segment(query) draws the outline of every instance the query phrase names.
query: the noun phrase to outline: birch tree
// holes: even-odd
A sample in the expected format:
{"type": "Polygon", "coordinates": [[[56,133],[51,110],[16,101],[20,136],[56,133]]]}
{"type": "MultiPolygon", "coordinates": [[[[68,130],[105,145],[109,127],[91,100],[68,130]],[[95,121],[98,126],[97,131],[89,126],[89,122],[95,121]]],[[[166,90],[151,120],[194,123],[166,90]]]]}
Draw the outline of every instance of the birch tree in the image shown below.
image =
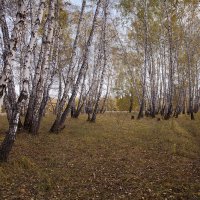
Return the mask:
{"type": "Polygon", "coordinates": [[[50,132],[57,132],[61,129],[64,128],[64,124],[67,117],[70,111],[71,107],[72,104],[77,94],[79,88],[80,82],[82,78],[86,67],[91,45],[93,38],[96,25],[96,23],[100,7],[101,1],[102,0],[98,0],[97,3],[96,9],[94,15],[94,16],[90,33],[86,44],[84,52],[81,66],[75,83],[73,87],[72,93],[70,97],[67,105],[64,111],[61,116],[56,115],[58,116],[57,117],[51,128],[50,132]]]}
{"type": "MultiPolygon", "coordinates": [[[[0,161],[6,161],[8,158],[9,153],[11,150],[16,137],[17,127],[18,129],[19,116],[21,108],[23,104],[23,101],[27,98],[28,94],[26,85],[27,85],[26,81],[24,81],[24,87],[21,92],[16,102],[16,97],[14,85],[13,74],[14,61],[15,57],[15,52],[17,48],[17,44],[20,37],[25,24],[26,14],[25,9],[25,5],[23,0],[19,0],[18,3],[18,10],[16,15],[16,19],[12,33],[11,37],[9,40],[8,30],[6,21],[5,16],[5,8],[3,8],[4,2],[4,1],[0,2],[2,3],[0,8],[2,12],[1,17],[1,27],[2,31],[4,34],[4,44],[5,48],[4,55],[4,67],[3,72],[1,76],[1,84],[0,86],[1,90],[1,94],[0,98],[3,98],[6,91],[7,86],[7,82],[10,81],[10,88],[8,88],[8,90],[10,89],[13,96],[12,99],[13,101],[11,106],[12,114],[10,117],[9,122],[9,129],[1,145],[0,150],[0,161]]],[[[23,78],[26,79],[26,77],[23,78]]]]}

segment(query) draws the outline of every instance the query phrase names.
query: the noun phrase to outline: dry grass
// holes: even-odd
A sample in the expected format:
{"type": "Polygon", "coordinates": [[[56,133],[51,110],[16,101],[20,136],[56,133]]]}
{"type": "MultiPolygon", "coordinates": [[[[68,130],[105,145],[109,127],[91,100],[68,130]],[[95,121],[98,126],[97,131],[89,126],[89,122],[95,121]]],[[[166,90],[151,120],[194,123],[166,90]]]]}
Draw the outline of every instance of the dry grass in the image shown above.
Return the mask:
{"type": "MultiPolygon", "coordinates": [[[[86,115],[77,120],[71,118],[67,123],[66,129],[62,131],[59,135],[49,134],[48,130],[51,124],[53,115],[44,119],[39,136],[33,137],[25,133],[19,134],[10,157],[9,163],[0,164],[0,199],[26,199],[49,200],[64,199],[100,199],[104,200],[113,199],[130,199],[136,200],[143,199],[162,200],[167,199],[200,200],[200,114],[195,121],[190,121],[188,116],[182,116],[177,119],[172,119],[168,121],[158,121],[155,119],[131,120],[129,114],[125,113],[109,113],[99,116],[96,124],[86,122],[86,115]]],[[[0,117],[0,139],[4,138],[2,134],[7,129],[6,118],[0,117]]]]}

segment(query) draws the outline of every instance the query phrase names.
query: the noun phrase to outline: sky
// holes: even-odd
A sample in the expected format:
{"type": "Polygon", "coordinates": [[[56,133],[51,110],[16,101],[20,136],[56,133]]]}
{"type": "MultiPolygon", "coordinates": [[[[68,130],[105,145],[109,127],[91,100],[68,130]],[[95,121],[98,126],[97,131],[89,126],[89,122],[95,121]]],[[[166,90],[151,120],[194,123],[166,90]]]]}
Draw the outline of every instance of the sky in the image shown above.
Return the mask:
{"type": "Polygon", "coordinates": [[[70,0],[71,3],[77,5],[81,5],[82,1],[83,0],[70,0]]]}

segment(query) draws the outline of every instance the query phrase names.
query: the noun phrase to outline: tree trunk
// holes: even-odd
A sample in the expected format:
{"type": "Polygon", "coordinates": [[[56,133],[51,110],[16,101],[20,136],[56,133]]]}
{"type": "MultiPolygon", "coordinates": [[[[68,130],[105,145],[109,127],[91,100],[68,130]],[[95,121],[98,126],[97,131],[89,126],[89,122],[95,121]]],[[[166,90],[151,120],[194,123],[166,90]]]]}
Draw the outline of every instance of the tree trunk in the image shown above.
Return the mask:
{"type": "Polygon", "coordinates": [[[104,81],[105,74],[106,70],[107,62],[107,49],[108,47],[106,39],[107,33],[106,34],[107,28],[107,18],[108,12],[107,14],[108,10],[109,2],[108,0],[105,0],[104,12],[103,29],[102,27],[103,34],[103,38],[102,36],[103,42],[102,40],[103,44],[103,58],[104,60],[103,67],[101,75],[100,82],[99,90],[97,96],[97,98],[93,112],[92,117],[90,121],[93,122],[97,121],[96,120],[96,116],[99,108],[99,104],[102,92],[104,81]]]}
{"type": "Polygon", "coordinates": [[[40,113],[40,108],[43,98],[44,93],[43,93],[45,85],[45,78],[48,76],[49,64],[51,57],[51,47],[53,39],[53,35],[55,27],[55,18],[54,14],[55,10],[55,0],[52,0],[50,4],[50,7],[48,21],[48,28],[47,37],[45,41],[44,42],[43,40],[46,51],[44,55],[44,59],[41,68],[41,72],[39,81],[37,85],[37,89],[35,101],[34,103],[32,119],[29,129],[29,132],[33,134],[34,135],[38,134],[39,126],[40,126],[40,122],[39,120],[41,119],[39,115],[40,113]]]}
{"type": "Polygon", "coordinates": [[[59,112],[50,130],[50,132],[52,132],[56,133],[60,130],[64,128],[64,123],[67,117],[70,112],[71,106],[75,98],[76,97],[80,82],[84,73],[85,69],[87,65],[88,55],[89,57],[89,52],[95,29],[97,18],[99,12],[101,0],[98,0],[96,9],[93,20],[92,26],[88,40],[86,46],[85,52],[83,58],[83,62],[80,68],[78,76],[75,84],[73,88],[72,93],[66,108],[65,109],[61,116],[59,112]]]}
{"type": "Polygon", "coordinates": [[[146,82],[147,66],[147,58],[148,42],[148,34],[147,36],[148,30],[148,26],[147,17],[148,5],[147,0],[145,0],[145,4],[144,19],[144,34],[145,38],[144,45],[144,69],[143,80],[142,91],[142,95],[140,107],[139,113],[137,119],[139,119],[143,118],[144,106],[145,102],[146,86],[146,82]]]}

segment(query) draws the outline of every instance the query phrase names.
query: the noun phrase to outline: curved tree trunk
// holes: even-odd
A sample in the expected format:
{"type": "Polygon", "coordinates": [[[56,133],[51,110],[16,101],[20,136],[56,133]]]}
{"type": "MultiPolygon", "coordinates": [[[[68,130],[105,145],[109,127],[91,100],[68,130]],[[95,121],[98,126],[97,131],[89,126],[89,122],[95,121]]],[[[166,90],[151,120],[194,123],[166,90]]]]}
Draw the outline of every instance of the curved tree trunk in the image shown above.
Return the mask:
{"type": "MultiPolygon", "coordinates": [[[[16,19],[10,41],[8,44],[8,35],[5,35],[4,42],[7,43],[4,47],[8,47],[11,49],[5,49],[10,51],[5,54],[4,55],[4,69],[3,74],[0,79],[5,78],[8,80],[11,80],[11,85],[10,89],[8,86],[8,89],[11,93],[8,93],[8,95],[12,95],[11,100],[12,98],[12,104],[8,105],[12,107],[9,108],[12,112],[11,118],[9,120],[9,130],[0,148],[0,161],[7,161],[10,152],[12,148],[13,144],[15,140],[18,127],[20,114],[22,106],[25,100],[27,99],[28,95],[27,86],[26,88],[27,83],[26,78],[27,80],[27,73],[23,78],[23,83],[24,87],[22,89],[19,97],[17,101],[16,102],[16,97],[15,88],[13,84],[14,83],[12,75],[13,66],[15,57],[15,52],[17,48],[18,40],[22,34],[26,18],[24,1],[23,0],[19,0],[18,3],[18,10],[16,15],[16,19]]],[[[2,30],[8,30],[4,15],[1,15],[1,21],[4,21],[3,25],[2,30]]],[[[3,0],[0,9],[4,14],[3,6],[2,6],[4,2],[3,0]]],[[[8,84],[3,84],[5,88],[8,84]]],[[[2,93],[1,97],[5,96],[2,93]]],[[[3,83],[5,83],[5,79],[4,81],[3,83]]],[[[2,27],[2,22],[1,25],[2,27]]]]}
{"type": "Polygon", "coordinates": [[[95,29],[97,18],[99,12],[101,0],[98,0],[96,9],[93,20],[92,26],[89,37],[87,41],[85,52],[83,57],[83,61],[79,71],[77,79],[72,91],[72,93],[67,105],[61,116],[59,112],[50,130],[50,132],[52,132],[56,133],[60,130],[64,128],[64,124],[67,117],[70,112],[71,106],[77,94],[79,87],[79,85],[84,74],[85,69],[87,66],[87,62],[89,54],[90,47],[92,42],[95,29]]]}

